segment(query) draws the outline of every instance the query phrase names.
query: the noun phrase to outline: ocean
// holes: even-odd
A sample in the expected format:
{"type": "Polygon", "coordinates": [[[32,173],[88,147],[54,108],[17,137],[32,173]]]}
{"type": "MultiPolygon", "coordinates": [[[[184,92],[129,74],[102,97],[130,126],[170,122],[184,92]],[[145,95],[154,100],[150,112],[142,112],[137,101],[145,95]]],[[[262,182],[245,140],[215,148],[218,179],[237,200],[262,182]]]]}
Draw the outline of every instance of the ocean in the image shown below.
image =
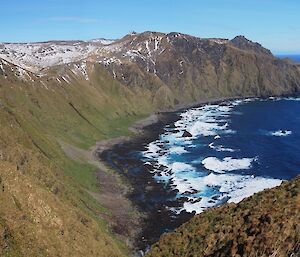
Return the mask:
{"type": "Polygon", "coordinates": [[[300,55],[293,54],[289,54],[285,55],[283,54],[279,54],[281,55],[277,55],[275,56],[282,59],[284,58],[288,58],[296,62],[296,63],[300,63],[300,55]]]}
{"type": "Polygon", "coordinates": [[[144,211],[151,215],[144,230],[142,237],[145,243],[142,248],[156,241],[161,233],[171,230],[187,220],[196,213],[201,213],[206,209],[230,202],[237,203],[243,199],[257,192],[280,185],[282,181],[291,179],[299,174],[300,168],[300,98],[269,98],[267,99],[252,99],[225,101],[221,103],[211,104],[189,109],[176,113],[175,121],[156,129],[152,128],[152,136],[144,140],[139,140],[128,145],[120,145],[105,153],[105,159],[115,168],[127,176],[135,188],[131,196],[132,200],[144,211]]]}

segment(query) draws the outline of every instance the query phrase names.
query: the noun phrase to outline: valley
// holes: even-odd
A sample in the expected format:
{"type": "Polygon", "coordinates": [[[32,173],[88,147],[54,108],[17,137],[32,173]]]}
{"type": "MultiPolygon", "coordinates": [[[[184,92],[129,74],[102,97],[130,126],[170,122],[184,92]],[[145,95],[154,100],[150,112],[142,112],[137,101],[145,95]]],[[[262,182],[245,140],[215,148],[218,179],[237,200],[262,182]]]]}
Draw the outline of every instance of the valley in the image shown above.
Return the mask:
{"type": "MultiPolygon", "coordinates": [[[[195,105],[219,98],[223,99],[248,97],[297,96],[300,89],[300,67],[295,63],[274,57],[270,51],[242,36],[238,36],[231,40],[225,39],[205,39],[179,33],[148,32],[141,33],[131,33],[118,40],[64,41],[54,41],[38,43],[0,43],[0,185],[2,189],[0,193],[0,231],[2,235],[0,239],[0,255],[7,256],[129,256],[131,243],[113,233],[109,223],[114,217],[108,205],[102,204],[98,197],[103,186],[96,178],[99,163],[91,161],[86,153],[100,141],[122,136],[133,137],[136,130],[129,129],[133,124],[153,114],[195,105]]],[[[98,179],[108,177],[104,172],[98,179]]],[[[105,172],[115,172],[105,167],[105,172]]]]}

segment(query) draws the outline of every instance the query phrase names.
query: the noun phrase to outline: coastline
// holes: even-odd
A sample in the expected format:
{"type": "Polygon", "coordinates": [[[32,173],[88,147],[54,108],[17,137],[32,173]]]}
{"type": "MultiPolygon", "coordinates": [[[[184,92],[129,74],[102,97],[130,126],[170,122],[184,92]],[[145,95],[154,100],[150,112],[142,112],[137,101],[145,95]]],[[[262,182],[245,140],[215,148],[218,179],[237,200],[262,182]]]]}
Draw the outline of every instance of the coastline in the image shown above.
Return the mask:
{"type": "MultiPolygon", "coordinates": [[[[133,145],[140,144],[146,141],[151,141],[159,134],[161,129],[167,124],[175,121],[179,118],[175,113],[189,108],[198,107],[206,104],[217,103],[228,100],[241,99],[240,97],[225,97],[198,101],[192,104],[178,105],[170,110],[151,114],[146,118],[138,121],[130,126],[129,130],[135,134],[131,137],[125,136],[97,141],[95,145],[90,148],[90,155],[93,162],[97,163],[98,168],[97,173],[97,182],[100,193],[90,193],[99,203],[110,211],[112,215],[103,217],[109,224],[112,230],[132,251],[137,252],[137,255],[141,255],[140,250],[148,247],[148,242],[143,242],[143,230],[150,231],[151,225],[147,227],[147,223],[150,224],[154,222],[149,222],[149,217],[150,213],[144,210],[144,207],[139,205],[135,199],[134,195],[138,194],[135,190],[141,184],[121,172],[117,167],[112,167],[104,155],[107,151],[112,151],[119,146],[128,144],[128,149],[133,145]]],[[[165,189],[158,185],[153,181],[150,175],[142,181],[145,183],[145,190],[154,190],[159,194],[166,194],[165,189]]],[[[192,218],[195,215],[186,213],[182,220],[173,224],[173,229],[192,218]]],[[[166,213],[156,213],[160,216],[155,215],[151,220],[164,219],[167,224],[170,213],[163,217],[166,213]]],[[[158,236],[154,235],[155,240],[151,244],[158,240],[158,236]]]]}
{"type": "MultiPolygon", "coordinates": [[[[114,138],[101,140],[96,142],[96,144],[92,147],[90,149],[91,154],[96,161],[102,161],[98,159],[97,153],[98,155],[105,151],[112,148],[116,145],[131,141],[132,140],[144,133],[147,128],[152,125],[156,124],[160,122],[164,122],[162,117],[165,115],[172,114],[172,113],[184,111],[186,109],[199,107],[203,105],[210,104],[216,104],[224,101],[237,100],[241,100],[249,98],[255,98],[258,96],[249,96],[241,97],[237,96],[235,97],[225,97],[202,100],[189,104],[183,104],[177,105],[172,109],[159,112],[155,113],[150,113],[149,116],[132,124],[128,129],[134,133],[134,136],[122,136],[114,138]]],[[[269,96],[265,98],[272,97],[273,96],[269,96]]],[[[264,98],[263,96],[259,98],[264,98]]]]}
{"type": "MultiPolygon", "coordinates": [[[[156,241],[150,242],[144,240],[142,232],[150,234],[153,233],[153,238],[157,238],[157,235],[168,231],[150,231],[150,230],[158,219],[162,222],[170,222],[171,214],[162,210],[159,205],[155,214],[152,214],[149,210],[151,204],[160,204],[156,203],[145,203],[145,205],[141,205],[140,195],[150,194],[154,192],[156,196],[162,195],[166,198],[172,198],[172,195],[167,195],[166,190],[155,183],[149,174],[143,173],[143,178],[135,178],[129,175],[126,171],[122,170],[116,165],[109,161],[109,154],[115,151],[125,151],[129,149],[134,145],[141,145],[149,140],[152,141],[156,136],[160,134],[160,130],[163,126],[176,120],[175,116],[175,112],[179,112],[189,108],[198,107],[206,104],[219,103],[224,101],[251,98],[256,98],[254,96],[250,97],[240,97],[220,98],[203,101],[200,101],[191,105],[178,106],[173,110],[168,111],[155,114],[151,114],[148,118],[142,120],[132,125],[129,129],[136,134],[132,137],[121,137],[97,142],[96,146],[93,149],[93,156],[115,175],[118,175],[126,189],[121,195],[130,202],[137,214],[135,220],[137,223],[135,228],[128,226],[134,236],[129,245],[133,249],[147,249],[148,246],[156,241]],[[150,213],[153,217],[149,217],[150,213]]],[[[194,214],[183,213],[182,218],[178,221],[173,223],[171,230],[177,227],[191,218],[194,214]]],[[[99,170],[98,174],[104,171],[99,170]]],[[[123,166],[121,162],[119,166],[123,166]]]]}
{"type": "MultiPolygon", "coordinates": [[[[173,198],[174,196],[167,192],[164,187],[153,179],[146,167],[136,176],[127,171],[136,166],[143,165],[134,159],[128,162],[127,168],[123,169],[124,165],[110,160],[110,155],[119,152],[120,156],[136,148],[142,147],[143,143],[151,141],[160,134],[161,130],[165,124],[173,122],[178,119],[177,115],[170,113],[163,114],[156,114],[156,122],[149,123],[149,119],[145,119],[145,123],[140,121],[138,132],[133,138],[125,138],[121,137],[117,139],[99,142],[100,150],[95,150],[94,155],[106,168],[98,170],[98,178],[102,178],[104,174],[111,174],[111,176],[117,176],[121,182],[122,186],[126,188],[123,192],[123,197],[132,204],[132,208],[130,211],[135,213],[135,217],[130,216],[129,220],[134,220],[135,226],[131,226],[126,220],[127,227],[127,231],[114,230],[117,234],[130,231],[133,240],[129,240],[125,237],[127,244],[137,256],[143,255],[143,250],[147,249],[150,245],[158,240],[162,232],[158,230],[161,227],[156,223],[162,221],[167,224],[172,213],[171,211],[153,212],[153,207],[160,203],[154,203],[147,200],[158,198],[158,199],[173,198]],[[144,235],[147,234],[153,240],[149,242],[144,235]],[[141,130],[142,123],[147,125],[141,130]]],[[[184,222],[188,221],[193,215],[188,215],[185,219],[172,225],[172,229],[176,228],[184,222]]],[[[112,210],[113,214],[116,210],[112,210]]],[[[126,216],[128,214],[122,213],[126,216]]],[[[104,205],[104,207],[110,207],[104,205]]],[[[130,221],[129,223],[134,223],[130,221]]]]}

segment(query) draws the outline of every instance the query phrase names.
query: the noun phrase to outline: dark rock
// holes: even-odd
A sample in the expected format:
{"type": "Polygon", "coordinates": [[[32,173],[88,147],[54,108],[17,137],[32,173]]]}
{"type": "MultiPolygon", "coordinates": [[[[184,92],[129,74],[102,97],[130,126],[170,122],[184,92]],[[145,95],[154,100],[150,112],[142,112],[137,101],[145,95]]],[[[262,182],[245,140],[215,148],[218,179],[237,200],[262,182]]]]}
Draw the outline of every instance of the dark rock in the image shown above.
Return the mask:
{"type": "Polygon", "coordinates": [[[192,202],[193,204],[201,201],[202,200],[201,196],[200,198],[194,199],[192,202]]]}
{"type": "Polygon", "coordinates": [[[233,45],[238,48],[244,50],[249,50],[255,52],[253,53],[268,55],[272,56],[272,55],[271,51],[261,46],[259,43],[253,42],[249,40],[243,36],[237,36],[229,42],[233,45]]]}
{"type": "Polygon", "coordinates": [[[175,129],[176,127],[174,123],[173,123],[169,125],[168,128],[172,128],[175,129]]]}
{"type": "Polygon", "coordinates": [[[192,137],[192,134],[185,130],[182,136],[183,137],[192,137]]]}
{"type": "Polygon", "coordinates": [[[219,196],[217,195],[215,196],[213,196],[212,199],[214,200],[218,200],[219,196]]]}

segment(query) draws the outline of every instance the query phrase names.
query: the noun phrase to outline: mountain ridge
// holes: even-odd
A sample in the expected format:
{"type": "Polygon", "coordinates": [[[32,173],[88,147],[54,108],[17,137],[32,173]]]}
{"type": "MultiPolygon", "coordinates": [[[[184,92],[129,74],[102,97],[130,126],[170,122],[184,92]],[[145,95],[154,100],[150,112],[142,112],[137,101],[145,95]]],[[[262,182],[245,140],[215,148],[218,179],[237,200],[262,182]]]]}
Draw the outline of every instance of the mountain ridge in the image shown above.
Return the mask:
{"type": "Polygon", "coordinates": [[[51,76],[60,81],[69,81],[65,77],[61,76],[62,70],[70,69],[73,74],[82,74],[86,81],[90,79],[87,64],[93,69],[95,65],[100,65],[109,72],[114,79],[127,86],[136,87],[145,87],[153,93],[152,87],[156,85],[156,90],[161,89],[169,100],[161,109],[166,109],[178,102],[180,103],[196,101],[203,98],[225,96],[223,97],[242,96],[247,89],[247,95],[258,96],[289,94],[297,92],[299,83],[299,67],[274,57],[269,50],[265,49],[259,44],[251,41],[242,36],[238,36],[231,40],[225,39],[204,39],[176,32],[164,33],[147,31],[143,33],[131,33],[118,40],[105,44],[99,42],[69,41],[67,46],[65,42],[55,44],[46,43],[44,48],[39,45],[24,44],[21,48],[9,49],[3,43],[0,52],[0,57],[12,63],[21,69],[34,73],[41,78],[51,76]]]}
{"type": "MultiPolygon", "coordinates": [[[[71,47],[76,45],[80,46],[85,50],[84,48],[88,48],[92,46],[96,46],[88,54],[94,54],[93,51],[97,52],[101,46],[118,44],[127,40],[136,40],[136,38],[148,38],[154,35],[161,37],[165,37],[169,38],[174,37],[195,38],[203,40],[210,40],[215,42],[222,43],[235,42],[238,38],[242,38],[246,40],[249,44],[254,45],[261,46],[257,43],[255,43],[247,39],[243,36],[238,36],[231,40],[218,38],[202,38],[176,32],[165,33],[150,31],[146,31],[141,33],[130,33],[126,35],[120,39],[115,40],[100,38],[101,39],[81,40],[51,40],[39,42],[21,43],[15,43],[11,42],[7,43],[0,43],[0,56],[8,61],[10,60],[5,59],[10,57],[6,55],[11,55],[10,51],[14,52],[23,51],[27,48],[18,49],[18,47],[24,47],[31,48],[38,47],[41,52],[46,51],[43,47],[45,48],[49,47],[53,47],[61,45],[67,47],[64,51],[71,51],[71,47]],[[9,46],[14,46],[15,48],[9,49],[9,46]]],[[[40,52],[30,52],[30,54],[34,55],[40,52]]],[[[51,64],[50,62],[49,66],[55,66],[57,63],[51,64]]],[[[11,58],[11,62],[15,64],[14,60],[15,59],[11,58]]],[[[82,49],[76,49],[81,53],[82,49]]],[[[70,60],[71,61],[65,63],[70,63],[74,61],[70,60]]],[[[56,49],[57,51],[61,51],[61,49],[56,49]]],[[[57,58],[63,58],[62,56],[57,58]]]]}

